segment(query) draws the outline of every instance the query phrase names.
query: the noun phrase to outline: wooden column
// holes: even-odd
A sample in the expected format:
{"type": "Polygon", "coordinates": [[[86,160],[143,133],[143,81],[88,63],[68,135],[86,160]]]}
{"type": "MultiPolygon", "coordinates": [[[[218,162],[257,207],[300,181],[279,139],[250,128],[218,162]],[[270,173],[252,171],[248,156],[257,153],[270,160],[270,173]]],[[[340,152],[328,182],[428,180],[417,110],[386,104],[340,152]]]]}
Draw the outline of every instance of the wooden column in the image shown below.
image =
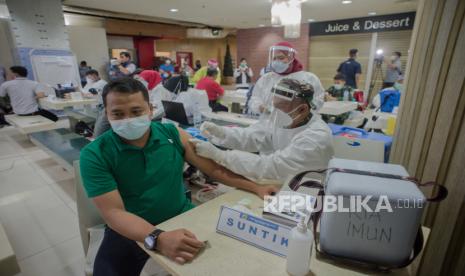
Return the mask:
{"type": "Polygon", "coordinates": [[[449,196],[443,203],[430,205],[427,210],[424,223],[433,228],[420,265],[418,275],[464,275],[465,264],[465,223],[463,222],[465,209],[465,71],[465,23],[464,19],[465,1],[459,0],[420,0],[415,23],[406,75],[406,88],[401,101],[401,106],[391,158],[391,162],[403,164],[409,172],[424,181],[435,180],[449,188],[449,196]]]}

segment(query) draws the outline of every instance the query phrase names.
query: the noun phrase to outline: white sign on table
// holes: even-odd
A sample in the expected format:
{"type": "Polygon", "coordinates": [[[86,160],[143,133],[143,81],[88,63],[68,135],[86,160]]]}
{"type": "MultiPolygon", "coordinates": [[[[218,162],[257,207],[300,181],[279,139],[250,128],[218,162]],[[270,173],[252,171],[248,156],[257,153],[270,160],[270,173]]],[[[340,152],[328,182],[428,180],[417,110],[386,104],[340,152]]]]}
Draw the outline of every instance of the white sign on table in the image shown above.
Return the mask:
{"type": "Polygon", "coordinates": [[[277,255],[283,257],[287,256],[288,240],[291,228],[270,221],[256,216],[252,214],[241,212],[241,211],[224,206],[222,206],[216,229],[217,232],[236,239],[277,255]]]}

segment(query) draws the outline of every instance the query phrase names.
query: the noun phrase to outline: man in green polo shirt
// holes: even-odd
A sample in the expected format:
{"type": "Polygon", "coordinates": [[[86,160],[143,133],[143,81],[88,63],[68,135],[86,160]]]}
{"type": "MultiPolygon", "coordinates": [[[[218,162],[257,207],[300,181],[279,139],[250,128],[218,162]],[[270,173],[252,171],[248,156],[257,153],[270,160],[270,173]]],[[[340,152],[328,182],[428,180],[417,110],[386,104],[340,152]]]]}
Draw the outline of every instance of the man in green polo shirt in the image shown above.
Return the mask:
{"type": "Polygon", "coordinates": [[[185,229],[164,232],[155,226],[160,223],[194,207],[184,194],[182,173],[185,160],[214,179],[231,186],[250,191],[261,197],[276,192],[277,188],[273,186],[260,186],[223,168],[210,160],[197,156],[193,147],[189,142],[190,137],[187,133],[171,124],[164,124],[151,122],[152,111],[147,90],[143,84],[134,79],[120,79],[109,83],[104,89],[102,94],[107,116],[112,128],[82,150],[80,159],[81,173],[86,192],[91,197],[101,213],[107,225],[103,241],[97,254],[94,266],[94,275],[139,275],[149,256],[134,241],[144,242],[147,249],[155,250],[181,264],[187,261],[191,261],[203,246],[202,242],[197,239],[194,234],[185,229]]]}

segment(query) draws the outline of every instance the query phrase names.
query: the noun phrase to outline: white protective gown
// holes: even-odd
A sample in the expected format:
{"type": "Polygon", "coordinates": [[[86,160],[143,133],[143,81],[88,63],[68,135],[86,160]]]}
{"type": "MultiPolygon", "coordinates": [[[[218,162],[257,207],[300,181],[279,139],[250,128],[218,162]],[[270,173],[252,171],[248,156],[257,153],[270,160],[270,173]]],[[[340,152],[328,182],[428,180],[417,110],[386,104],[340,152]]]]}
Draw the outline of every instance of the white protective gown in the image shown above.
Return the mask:
{"type": "Polygon", "coordinates": [[[151,90],[149,92],[149,96],[150,102],[154,108],[154,118],[158,118],[159,117],[164,113],[164,109],[162,104],[162,100],[165,101],[171,101],[175,96],[175,94],[166,89],[161,83],[160,83],[151,90]]]}
{"type": "Polygon", "coordinates": [[[317,76],[312,73],[304,71],[300,71],[286,75],[280,75],[274,72],[269,72],[262,76],[257,82],[254,87],[252,96],[250,100],[249,107],[252,112],[256,114],[261,114],[260,109],[259,109],[261,105],[267,107],[271,106],[271,95],[272,87],[279,82],[282,78],[289,78],[297,80],[301,82],[308,83],[319,83],[314,88],[316,97],[313,101],[317,106],[317,111],[323,105],[324,101],[324,90],[322,85],[317,76]]]}
{"type": "Polygon", "coordinates": [[[299,173],[308,170],[313,170],[326,168],[329,161],[333,156],[332,134],[330,129],[326,123],[321,119],[320,115],[315,114],[306,125],[293,129],[277,129],[273,131],[266,123],[260,122],[247,128],[241,128],[237,127],[231,128],[224,127],[226,139],[220,140],[217,138],[212,139],[213,143],[233,150],[226,152],[222,165],[235,173],[254,180],[278,180],[283,183],[299,173]],[[282,137],[281,141],[277,141],[277,137],[282,137]],[[260,152],[260,154],[255,154],[252,152],[260,152]]]}

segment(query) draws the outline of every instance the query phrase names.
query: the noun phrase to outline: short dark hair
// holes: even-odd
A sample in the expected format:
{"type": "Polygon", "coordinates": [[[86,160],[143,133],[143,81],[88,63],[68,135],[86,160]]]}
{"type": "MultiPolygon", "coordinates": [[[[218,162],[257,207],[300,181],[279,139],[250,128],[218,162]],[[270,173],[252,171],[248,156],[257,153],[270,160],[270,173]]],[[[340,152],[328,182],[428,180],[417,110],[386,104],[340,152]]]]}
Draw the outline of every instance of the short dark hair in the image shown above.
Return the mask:
{"type": "Polygon", "coordinates": [[[354,56],[358,53],[358,49],[350,49],[349,54],[350,56],[354,56]]]}
{"type": "Polygon", "coordinates": [[[216,69],[210,68],[208,68],[207,71],[207,76],[208,76],[212,77],[217,75],[218,73],[217,69],[215,68],[216,69]]]}
{"type": "Polygon", "coordinates": [[[245,61],[247,60],[245,58],[241,58],[240,61],[240,62],[245,61]]]}
{"type": "Polygon", "coordinates": [[[334,80],[341,80],[345,81],[345,77],[342,73],[338,73],[334,76],[334,80]]]}
{"type": "Polygon", "coordinates": [[[122,56],[122,55],[130,59],[131,59],[131,56],[129,52],[123,51],[122,53],[121,51],[119,55],[122,56]]]}
{"type": "Polygon", "coordinates": [[[89,69],[91,70],[86,71],[85,75],[87,76],[90,75],[94,75],[99,76],[99,75],[98,71],[94,69],[89,69]]]}
{"type": "Polygon", "coordinates": [[[397,55],[399,57],[401,57],[401,53],[397,51],[392,52],[397,55]]]}
{"type": "Polygon", "coordinates": [[[12,66],[11,68],[10,66],[10,71],[15,74],[19,75],[21,77],[27,77],[28,73],[28,71],[25,67],[21,66],[12,66]]]}
{"type": "Polygon", "coordinates": [[[87,64],[87,62],[86,61],[82,61],[81,60],[80,65],[82,65],[86,66],[87,64]]]}
{"type": "Polygon", "coordinates": [[[107,104],[106,99],[108,94],[116,92],[116,93],[129,94],[142,93],[145,101],[149,104],[149,96],[147,88],[139,81],[132,78],[124,77],[126,78],[120,78],[110,82],[103,88],[102,97],[105,108],[107,104]]]}

